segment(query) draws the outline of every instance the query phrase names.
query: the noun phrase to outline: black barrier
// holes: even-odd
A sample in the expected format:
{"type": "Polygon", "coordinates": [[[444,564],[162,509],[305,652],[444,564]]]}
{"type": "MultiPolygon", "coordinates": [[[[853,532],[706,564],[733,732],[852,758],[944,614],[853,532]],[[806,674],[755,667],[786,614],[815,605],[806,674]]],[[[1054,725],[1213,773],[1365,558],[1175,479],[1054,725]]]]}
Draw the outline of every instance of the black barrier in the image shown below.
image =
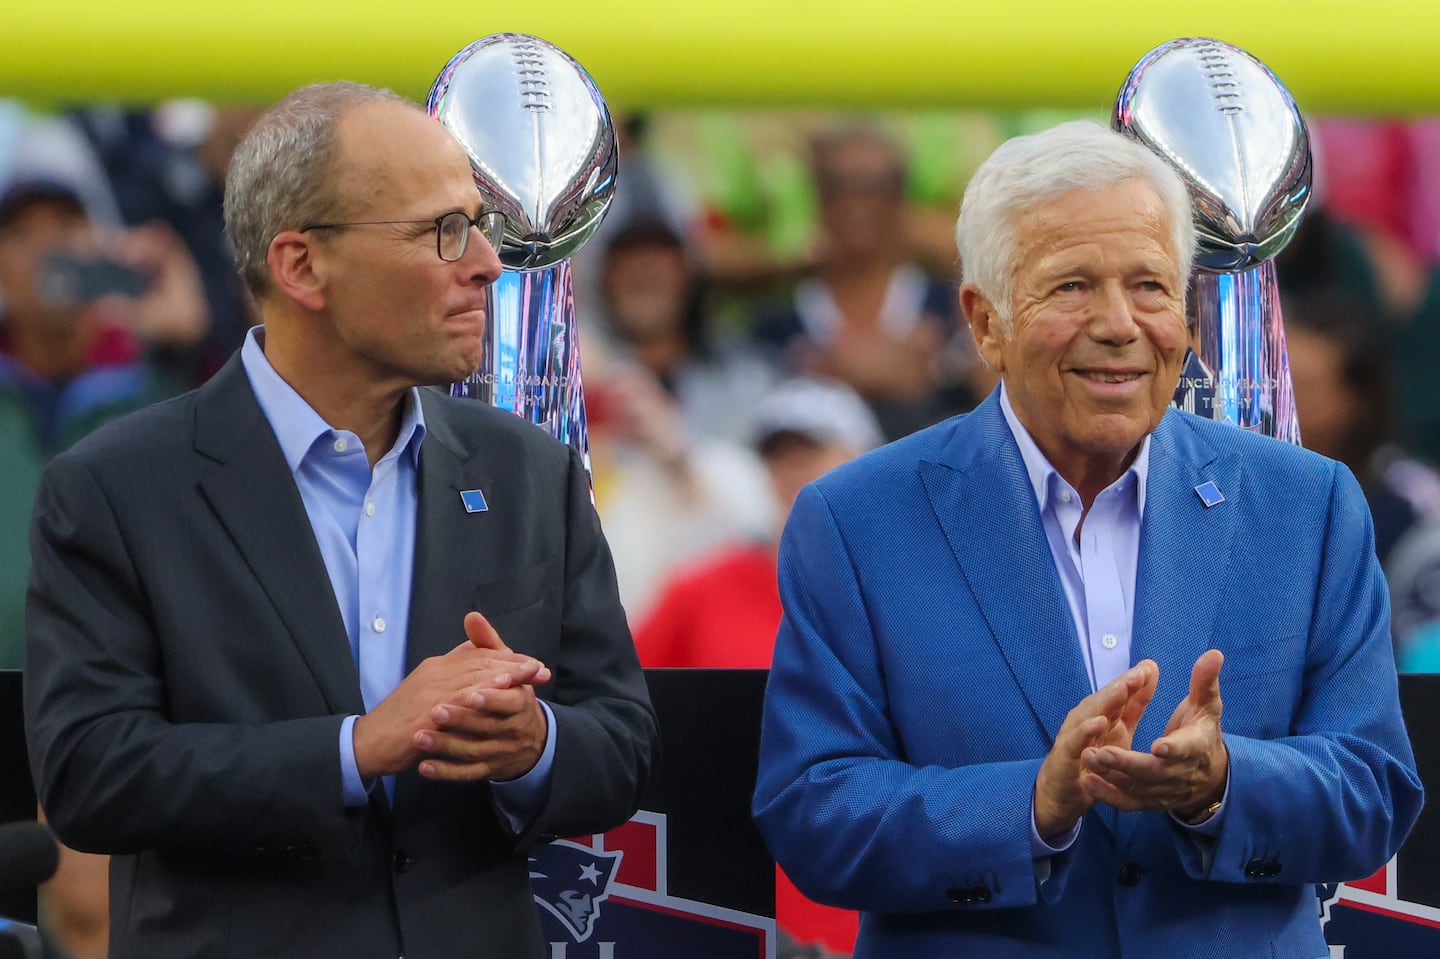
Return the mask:
{"type": "MultiPolygon", "coordinates": [[[[532,862],[533,884],[554,959],[621,959],[650,955],[684,955],[689,959],[774,955],[773,866],[749,817],[765,673],[746,670],[651,670],[646,672],[662,730],[663,762],[634,820],[599,837],[573,837],[542,849],[532,862]]],[[[1391,959],[1395,956],[1440,956],[1440,675],[1401,676],[1401,698],[1421,777],[1430,788],[1430,801],[1397,859],[1373,877],[1318,889],[1317,903],[1335,959],[1391,959]]],[[[20,674],[0,671],[0,822],[33,817],[34,801],[21,732],[20,674]]]]}
{"type": "MultiPolygon", "coordinates": [[[[536,853],[531,876],[553,959],[639,955],[686,955],[688,959],[773,955],[774,866],[748,814],[754,783],[765,672],[760,670],[650,670],[646,675],[660,723],[663,761],[642,802],[642,811],[627,825],[602,836],[573,837],[536,853]]],[[[18,671],[0,673],[0,822],[34,818],[35,800],[25,755],[18,671]]],[[[34,895],[0,905],[0,914],[33,922],[34,895]]]]}
{"type": "Polygon", "coordinates": [[[552,959],[628,959],[652,956],[683,956],[687,959],[753,959],[774,955],[774,865],[749,814],[758,756],[760,714],[766,674],[763,670],[670,670],[645,672],[661,729],[662,762],[636,816],[626,825],[602,835],[554,843],[538,851],[532,861],[532,879],[552,959]],[[579,902],[584,918],[577,922],[568,903],[579,902]],[[594,877],[587,882],[574,882],[582,873],[594,877]],[[554,876],[568,877],[570,882],[552,883],[554,876]]]}
{"type": "MultiPolygon", "coordinates": [[[[36,818],[35,797],[26,754],[21,703],[21,672],[0,670],[0,824],[36,818]]],[[[9,890],[0,882],[0,916],[34,924],[36,904],[33,892],[9,890]]]]}
{"type": "Polygon", "coordinates": [[[34,791],[26,755],[21,702],[21,672],[0,670],[0,823],[35,818],[34,791]]]}

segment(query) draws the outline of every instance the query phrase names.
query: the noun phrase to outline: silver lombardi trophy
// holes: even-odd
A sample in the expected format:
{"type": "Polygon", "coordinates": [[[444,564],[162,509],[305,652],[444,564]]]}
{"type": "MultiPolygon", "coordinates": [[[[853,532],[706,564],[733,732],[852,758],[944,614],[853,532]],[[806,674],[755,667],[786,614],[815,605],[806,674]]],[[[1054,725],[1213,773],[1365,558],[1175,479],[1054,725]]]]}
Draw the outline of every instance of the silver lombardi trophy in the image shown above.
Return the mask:
{"type": "Polygon", "coordinates": [[[496,34],[474,42],[455,55],[437,77],[427,100],[427,110],[454,134],[468,154],[484,203],[507,218],[499,257],[505,270],[491,289],[484,352],[480,369],[451,388],[454,394],[474,397],[521,415],[580,452],[589,468],[588,443],[569,259],[599,227],[613,197],[617,164],[614,130],[606,104],[588,74],[569,56],[544,40],[521,34],[496,34]]]}
{"type": "Polygon", "coordinates": [[[1192,291],[1193,345],[1174,402],[1182,409],[1294,443],[1299,441],[1273,258],[1295,233],[1311,192],[1312,162],[1306,124],[1287,90],[1261,62],[1237,47],[1213,39],[1189,38],[1165,43],[1146,54],[1126,77],[1114,108],[1113,127],[1147,146],[1172,165],[1191,188],[1199,240],[1192,291]]]}

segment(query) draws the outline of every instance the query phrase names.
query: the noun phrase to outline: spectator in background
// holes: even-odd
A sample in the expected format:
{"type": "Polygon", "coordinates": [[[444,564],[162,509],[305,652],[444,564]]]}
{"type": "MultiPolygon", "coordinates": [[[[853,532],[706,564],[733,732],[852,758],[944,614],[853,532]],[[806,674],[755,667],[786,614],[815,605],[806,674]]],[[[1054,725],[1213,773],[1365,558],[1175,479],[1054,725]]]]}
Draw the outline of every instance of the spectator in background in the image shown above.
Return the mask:
{"type": "Polygon", "coordinates": [[[1440,672],[1440,475],[1397,443],[1390,332],[1362,303],[1336,292],[1317,289],[1283,298],[1286,338],[1303,445],[1345,463],[1358,477],[1374,519],[1376,553],[1382,563],[1390,589],[1392,630],[1399,669],[1408,672],[1440,672]]]}
{"type": "MultiPolygon", "coordinates": [[[[706,556],[665,584],[652,612],[641,623],[634,636],[643,666],[655,667],[768,668],[782,611],[777,586],[776,557],[783,518],[801,488],[831,469],[880,444],[881,435],[873,414],[853,391],[838,383],[809,379],[788,380],[764,398],[757,409],[752,443],[766,468],[779,511],[769,536],[728,546],[706,556]]],[[[777,871],[777,924],[792,943],[848,953],[852,949],[858,927],[857,913],[819,905],[805,898],[783,874],[777,871]]]]}
{"type": "Polygon", "coordinates": [[[1405,437],[1417,453],[1434,462],[1440,462],[1440,397],[1434,387],[1435,358],[1440,355],[1440,264],[1430,268],[1423,298],[1413,314],[1399,331],[1393,353],[1400,417],[1405,437]]]}
{"type": "Polygon", "coordinates": [[[686,235],[698,214],[684,173],[668,161],[655,147],[649,114],[633,113],[616,118],[615,130],[618,150],[617,189],[603,222],[584,246],[571,257],[572,275],[576,300],[583,312],[601,301],[600,283],[605,267],[606,252],[619,235],[640,224],[657,224],[677,236],[686,235]]]}
{"type": "Polygon", "coordinates": [[[1359,304],[1366,316],[1379,321],[1376,326],[1391,327],[1398,317],[1394,298],[1384,290],[1381,267],[1372,259],[1362,233],[1354,227],[1338,220],[1321,204],[1315,203],[1307,212],[1293,238],[1276,257],[1277,277],[1284,291],[1299,294],[1320,288],[1339,293],[1349,301],[1359,304]]]}
{"type": "Polygon", "coordinates": [[[974,405],[975,398],[962,382],[975,366],[973,347],[957,335],[957,302],[953,285],[934,280],[911,262],[905,222],[905,164],[902,155],[888,139],[867,130],[848,130],[817,137],[812,143],[812,168],[819,199],[822,232],[815,275],[798,284],[789,310],[759,318],[756,334],[760,341],[775,349],[791,369],[838,379],[855,389],[873,408],[887,437],[894,439],[974,405]]]}
{"type": "Polygon", "coordinates": [[[160,350],[188,348],[205,334],[209,322],[196,268],[175,236],[161,226],[137,230],[107,241],[91,221],[77,185],[26,176],[0,189],[0,447],[7,452],[0,464],[0,503],[6,515],[0,521],[0,669],[21,667],[24,595],[30,567],[27,537],[30,510],[41,471],[50,458],[99,425],[178,391],[180,387],[157,370],[154,358],[160,350]]]}
{"type": "Polygon", "coordinates": [[[733,538],[763,534],[773,521],[773,507],[761,466],[753,454],[740,444],[692,435],[686,429],[679,405],[648,371],[634,363],[604,361],[600,354],[586,353],[586,402],[593,468],[595,502],[614,559],[622,604],[632,625],[645,616],[664,576],[673,568],[733,538]]]}
{"type": "Polygon", "coordinates": [[[1283,302],[1287,349],[1303,446],[1346,464],[1359,480],[1374,519],[1376,554],[1384,565],[1398,542],[1416,524],[1440,520],[1440,479],[1430,467],[1406,455],[1397,443],[1389,367],[1391,332],[1366,304],[1339,291],[1313,288],[1308,292],[1285,295],[1283,302]]]}
{"type": "Polygon", "coordinates": [[[1310,128],[1315,171],[1315,192],[1301,234],[1311,227],[1317,233],[1330,233],[1338,240],[1336,270],[1320,275],[1320,283],[1339,285],[1353,293],[1373,293],[1383,314],[1403,321],[1413,313],[1425,288],[1424,253],[1429,237],[1421,238],[1424,198],[1421,190],[1425,175],[1412,126],[1392,119],[1361,120],[1334,117],[1318,120],[1310,128]],[[1354,285],[1360,271],[1369,273],[1370,292],[1354,285]]]}
{"type": "Polygon", "coordinates": [[[1367,122],[1331,118],[1317,123],[1312,130],[1316,176],[1314,196],[1295,236],[1275,260],[1283,294],[1304,294],[1317,288],[1338,291],[1359,306],[1371,329],[1388,342],[1387,389],[1393,396],[1393,429],[1417,455],[1440,463],[1440,399],[1433,388],[1433,358],[1440,349],[1440,280],[1426,261],[1429,245],[1414,242],[1423,204],[1413,194],[1420,187],[1409,134],[1402,125],[1387,121],[1367,122]]]}
{"type": "Polygon", "coordinates": [[[643,220],[619,231],[604,252],[600,288],[601,323],[590,324],[582,335],[587,406],[592,444],[596,501],[615,560],[622,599],[632,624],[645,614],[662,579],[679,564],[736,537],[763,536],[774,519],[762,465],[746,446],[750,408],[778,377],[774,370],[740,344],[724,342],[707,327],[703,291],[679,237],[661,222],[643,220]]]}
{"type": "MultiPolygon", "coordinates": [[[[195,266],[174,234],[157,225],[107,240],[88,212],[97,188],[93,182],[73,179],[73,168],[62,163],[50,168],[71,173],[72,179],[44,179],[26,171],[0,189],[0,448],[6,453],[0,466],[0,668],[22,667],[24,596],[30,568],[27,538],[30,511],[41,471],[50,458],[99,425],[180,390],[152,361],[160,351],[188,348],[205,333],[208,317],[195,266]]],[[[107,953],[107,858],[63,848],[59,872],[41,889],[41,924],[54,955],[98,959],[107,953]]]]}
{"type": "Polygon", "coordinates": [[[103,167],[124,223],[138,225],[158,221],[168,224],[182,239],[198,267],[213,324],[205,337],[182,355],[170,357],[176,372],[194,386],[209,377],[239,346],[256,316],[236,272],[233,249],[224,233],[222,202],[224,180],[235,147],[260,111],[251,105],[205,103],[197,100],[173,100],[147,111],[97,107],[77,112],[71,117],[90,141],[103,167]]]}
{"type": "Polygon", "coordinates": [[[677,404],[687,435],[747,442],[751,429],[750,414],[759,398],[779,381],[779,372],[739,336],[728,336],[711,325],[704,281],[689,257],[680,235],[659,220],[639,220],[615,233],[604,251],[600,293],[604,322],[597,341],[587,335],[586,344],[635,362],[657,381],[677,404]]]}
{"type": "Polygon", "coordinates": [[[850,388],[830,380],[796,379],[783,383],[762,400],[756,411],[752,446],[764,464],[777,509],[774,522],[766,535],[731,544],[705,556],[666,583],[654,608],[636,630],[636,643],[646,667],[768,668],[781,610],[776,581],[776,551],[784,518],[801,487],[839,465],[880,444],[882,438],[873,414],[850,388]]]}
{"type": "Polygon", "coordinates": [[[682,173],[666,161],[654,147],[649,114],[633,113],[620,118],[616,126],[619,166],[616,182],[624,185],[617,190],[604,222],[585,249],[596,251],[606,251],[621,233],[640,223],[659,223],[676,233],[683,233],[697,215],[694,200],[682,173]]]}

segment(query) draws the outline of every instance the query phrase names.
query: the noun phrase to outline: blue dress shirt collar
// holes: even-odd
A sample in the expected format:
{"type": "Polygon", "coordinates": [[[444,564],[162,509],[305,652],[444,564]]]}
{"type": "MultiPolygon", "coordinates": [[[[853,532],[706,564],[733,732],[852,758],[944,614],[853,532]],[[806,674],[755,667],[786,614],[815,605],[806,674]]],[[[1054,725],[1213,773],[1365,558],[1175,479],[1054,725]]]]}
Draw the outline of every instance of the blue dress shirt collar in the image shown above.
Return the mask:
{"type": "MultiPolygon", "coordinates": [[[[1003,379],[1000,386],[1000,404],[1003,415],[1017,444],[1041,512],[1045,512],[1051,505],[1051,497],[1063,488],[1070,488],[1070,484],[1058,472],[1040,449],[1029,432],[1019,420],[1009,399],[1003,379]]],[[[1115,483],[1122,483],[1127,475],[1133,475],[1136,486],[1136,507],[1138,516],[1143,519],[1148,476],[1151,435],[1146,434],[1131,465],[1115,483]]]]}
{"type": "MultiPolygon", "coordinates": [[[[336,431],[273,368],[263,350],[264,326],[257,326],[248,331],[241,353],[241,360],[258,402],[273,429],[287,463],[293,474],[297,473],[305,457],[316,441],[336,431]]],[[[418,467],[420,451],[426,430],[418,389],[412,386],[406,396],[400,427],[392,450],[407,450],[418,467]]]]}

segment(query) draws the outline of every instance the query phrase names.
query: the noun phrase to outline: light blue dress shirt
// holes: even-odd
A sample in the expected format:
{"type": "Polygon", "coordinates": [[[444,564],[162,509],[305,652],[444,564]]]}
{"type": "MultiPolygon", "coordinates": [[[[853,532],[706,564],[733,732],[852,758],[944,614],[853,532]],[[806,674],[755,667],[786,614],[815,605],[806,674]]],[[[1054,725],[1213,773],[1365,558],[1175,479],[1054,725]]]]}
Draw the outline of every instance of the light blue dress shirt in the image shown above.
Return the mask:
{"type": "MultiPolygon", "coordinates": [[[[260,407],[275,434],[304,504],[346,629],[366,711],[373,710],[404,678],[418,507],[417,471],[426,430],[418,390],[409,390],[395,444],[371,469],[364,445],[354,432],[333,429],[271,366],[263,351],[263,326],[249,332],[240,357],[260,407]]],[[[554,756],[555,728],[553,714],[542,701],[547,721],[547,740],[541,759],[531,771],[512,781],[492,782],[497,802],[516,832],[521,832],[544,797],[554,756]]],[[[339,738],[344,804],[358,807],[368,802],[368,785],[360,778],[354,754],[353,729],[357,716],[346,717],[339,738]]],[[[383,778],[388,797],[394,801],[394,776],[383,778]]]]}
{"type": "Polygon", "coordinates": [[[1098,495],[1087,515],[1077,491],[1054,469],[1016,415],[1002,383],[1000,403],[1006,421],[1015,438],[1039,505],[1041,519],[1062,586],[1068,600],[1093,692],[1130,668],[1131,633],[1140,533],[1148,471],[1150,436],[1144,436],[1132,466],[1098,495]],[[1076,528],[1083,530],[1077,543],[1076,528]]]}
{"type": "MultiPolygon", "coordinates": [[[[1053,467],[1015,413],[1002,380],[999,402],[1006,422],[1014,436],[1036,497],[1050,550],[1068,602],[1093,692],[1101,688],[1130,668],[1131,633],[1138,566],[1138,555],[1149,463],[1150,435],[1143,437],[1133,463],[1120,477],[1098,494],[1087,515],[1077,491],[1053,467]]],[[[1069,848],[1079,835],[1080,823],[1055,846],[1043,840],[1035,826],[1032,801],[1032,855],[1038,860],[1069,848]]],[[[1172,816],[1175,822],[1201,836],[1213,837],[1219,830],[1223,808],[1199,826],[1192,826],[1172,816]]],[[[1048,868],[1042,870],[1041,881],[1048,877],[1048,868]]]]}

